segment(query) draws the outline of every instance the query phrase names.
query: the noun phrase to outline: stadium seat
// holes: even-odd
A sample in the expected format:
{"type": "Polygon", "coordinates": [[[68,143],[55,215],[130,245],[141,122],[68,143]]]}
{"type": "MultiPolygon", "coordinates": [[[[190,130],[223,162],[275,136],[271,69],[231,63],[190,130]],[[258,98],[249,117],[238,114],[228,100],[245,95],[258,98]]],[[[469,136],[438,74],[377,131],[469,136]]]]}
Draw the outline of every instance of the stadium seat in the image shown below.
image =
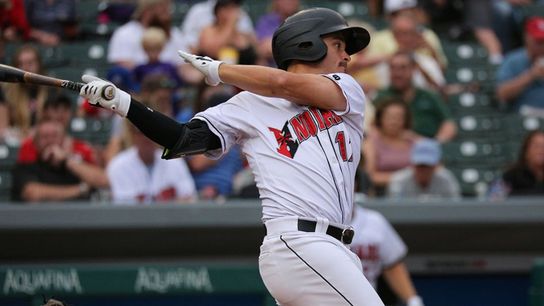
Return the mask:
{"type": "Polygon", "coordinates": [[[86,141],[94,145],[104,146],[108,142],[112,125],[111,118],[100,119],[92,118],[78,118],[80,117],[72,119],[70,126],[70,132],[73,136],[86,141]]]}
{"type": "Polygon", "coordinates": [[[11,198],[11,191],[12,181],[11,172],[7,171],[0,171],[0,205],[9,202],[11,198]]]}
{"type": "Polygon", "coordinates": [[[509,142],[506,141],[500,142],[489,139],[475,140],[468,139],[461,141],[456,141],[443,144],[443,160],[445,164],[449,166],[456,165],[466,165],[505,165],[511,163],[515,158],[515,154],[511,153],[512,147],[509,142]]]}
{"type": "Polygon", "coordinates": [[[502,168],[494,166],[460,166],[458,167],[449,167],[460,183],[461,191],[464,196],[485,196],[490,185],[502,175],[502,168]]]}
{"type": "Polygon", "coordinates": [[[454,115],[458,117],[466,115],[475,114],[492,114],[498,112],[498,108],[496,107],[496,103],[491,99],[489,95],[477,92],[476,93],[470,92],[463,92],[459,94],[448,96],[448,106],[454,115]]]}

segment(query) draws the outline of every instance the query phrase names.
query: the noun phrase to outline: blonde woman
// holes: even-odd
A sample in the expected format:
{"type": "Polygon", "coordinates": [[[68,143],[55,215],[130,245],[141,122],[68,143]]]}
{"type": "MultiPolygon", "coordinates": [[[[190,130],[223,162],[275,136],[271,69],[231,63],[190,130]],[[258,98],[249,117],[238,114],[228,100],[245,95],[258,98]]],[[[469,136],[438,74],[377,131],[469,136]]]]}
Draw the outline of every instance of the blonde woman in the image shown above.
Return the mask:
{"type": "MultiPolygon", "coordinates": [[[[20,139],[28,135],[32,127],[39,117],[41,112],[42,107],[48,95],[47,87],[18,83],[6,83],[3,88],[7,107],[7,116],[9,119],[9,129],[13,135],[20,139]]],[[[43,66],[38,49],[30,45],[22,45],[16,52],[13,58],[12,65],[23,70],[35,73],[44,74],[43,66]]]]}

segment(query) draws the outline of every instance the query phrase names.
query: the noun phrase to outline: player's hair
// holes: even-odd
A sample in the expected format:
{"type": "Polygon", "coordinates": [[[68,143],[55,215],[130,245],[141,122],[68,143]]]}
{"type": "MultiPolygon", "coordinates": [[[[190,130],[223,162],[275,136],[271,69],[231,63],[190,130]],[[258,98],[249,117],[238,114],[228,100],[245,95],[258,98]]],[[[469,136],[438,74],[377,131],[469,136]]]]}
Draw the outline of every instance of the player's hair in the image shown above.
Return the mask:
{"type": "Polygon", "coordinates": [[[327,47],[321,38],[325,35],[336,33],[340,33],[344,38],[346,45],[346,52],[350,55],[355,53],[365,48],[368,44],[370,40],[370,36],[367,30],[361,27],[357,27],[349,26],[344,17],[335,11],[325,8],[311,8],[299,12],[287,18],[275,31],[272,40],[272,50],[274,59],[277,65],[280,69],[287,70],[292,60],[297,60],[309,62],[317,62],[323,59],[327,53],[327,47]]]}
{"type": "Polygon", "coordinates": [[[392,106],[398,106],[402,108],[404,112],[404,129],[412,129],[412,116],[409,108],[407,104],[398,97],[387,97],[379,100],[376,109],[374,123],[376,127],[381,128],[382,126],[382,122],[384,114],[387,109],[392,106]]]}

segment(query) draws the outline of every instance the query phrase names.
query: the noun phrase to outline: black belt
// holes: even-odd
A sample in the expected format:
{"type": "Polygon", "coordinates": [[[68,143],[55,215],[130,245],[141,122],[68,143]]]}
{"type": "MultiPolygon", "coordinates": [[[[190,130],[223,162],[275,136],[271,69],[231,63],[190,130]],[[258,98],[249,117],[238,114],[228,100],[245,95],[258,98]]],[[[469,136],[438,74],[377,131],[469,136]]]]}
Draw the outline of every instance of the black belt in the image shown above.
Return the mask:
{"type": "MultiPolygon", "coordinates": [[[[331,236],[345,244],[350,244],[354,236],[354,231],[351,227],[345,228],[345,229],[329,225],[325,233],[331,236]]],[[[308,232],[315,232],[316,227],[317,223],[314,221],[307,220],[303,220],[299,219],[298,222],[298,230],[308,232]]]]}

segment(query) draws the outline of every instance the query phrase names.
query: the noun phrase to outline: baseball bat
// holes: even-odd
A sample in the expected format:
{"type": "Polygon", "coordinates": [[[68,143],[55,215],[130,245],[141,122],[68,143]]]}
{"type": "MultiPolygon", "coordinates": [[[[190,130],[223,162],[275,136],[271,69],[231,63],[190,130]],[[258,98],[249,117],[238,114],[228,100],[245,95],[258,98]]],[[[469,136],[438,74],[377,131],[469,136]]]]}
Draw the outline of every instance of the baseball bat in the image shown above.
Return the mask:
{"type": "MultiPolygon", "coordinates": [[[[4,64],[0,64],[0,82],[23,83],[59,87],[78,92],[79,93],[81,88],[86,84],[83,83],[60,79],[29,72],[13,67],[4,64]]],[[[114,86],[106,86],[102,93],[102,97],[108,100],[113,99],[115,92],[114,86]]]]}

